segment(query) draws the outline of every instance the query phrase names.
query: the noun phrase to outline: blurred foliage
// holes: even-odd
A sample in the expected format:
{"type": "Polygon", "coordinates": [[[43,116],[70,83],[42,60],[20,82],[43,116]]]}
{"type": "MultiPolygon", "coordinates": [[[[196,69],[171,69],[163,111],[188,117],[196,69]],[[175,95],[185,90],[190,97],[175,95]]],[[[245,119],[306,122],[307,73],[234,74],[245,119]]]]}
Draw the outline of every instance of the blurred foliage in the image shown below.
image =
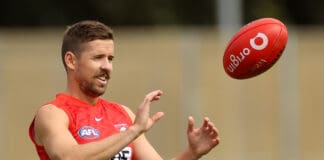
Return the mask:
{"type": "MultiPolygon", "coordinates": [[[[99,20],[111,25],[201,25],[213,25],[217,24],[217,0],[204,0],[200,1],[194,0],[139,0],[135,1],[131,0],[5,0],[0,3],[0,26],[36,26],[43,25],[50,26],[70,24],[83,19],[94,19],[99,20]]],[[[245,23],[261,17],[275,17],[280,18],[295,24],[324,24],[324,10],[320,7],[324,6],[324,1],[318,0],[307,1],[295,0],[243,0],[243,19],[245,23]]]]}

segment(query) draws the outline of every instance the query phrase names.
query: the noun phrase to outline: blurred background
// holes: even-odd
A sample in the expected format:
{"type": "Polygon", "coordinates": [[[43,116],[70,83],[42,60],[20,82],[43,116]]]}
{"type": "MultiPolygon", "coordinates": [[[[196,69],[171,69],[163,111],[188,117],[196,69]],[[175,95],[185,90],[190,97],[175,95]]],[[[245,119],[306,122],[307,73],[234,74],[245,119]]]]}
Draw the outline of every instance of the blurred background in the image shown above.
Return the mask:
{"type": "Polygon", "coordinates": [[[324,53],[324,1],[318,0],[307,1],[295,0],[205,0],[201,1],[187,0],[139,0],[135,1],[107,0],[3,0],[0,5],[0,160],[39,159],[28,136],[28,128],[38,107],[53,99],[56,93],[64,91],[66,84],[66,76],[60,57],[61,38],[66,27],[78,21],[88,19],[99,20],[112,27],[115,33],[115,51],[114,72],[106,93],[103,98],[119,102],[135,111],[147,92],[161,88],[165,93],[162,99],[152,105],[152,112],[164,111],[166,116],[147,133],[147,137],[155,148],[165,159],[169,159],[186,147],[186,134],[187,118],[190,114],[195,118],[197,126],[201,124],[202,118],[208,115],[220,131],[221,144],[201,159],[209,160],[324,160],[324,116],[324,90],[324,53]],[[240,27],[249,22],[262,17],[273,17],[279,19],[287,25],[289,32],[288,45],[281,58],[271,69],[260,76],[245,80],[235,80],[226,75],[222,65],[222,56],[228,41],[240,27]]]}

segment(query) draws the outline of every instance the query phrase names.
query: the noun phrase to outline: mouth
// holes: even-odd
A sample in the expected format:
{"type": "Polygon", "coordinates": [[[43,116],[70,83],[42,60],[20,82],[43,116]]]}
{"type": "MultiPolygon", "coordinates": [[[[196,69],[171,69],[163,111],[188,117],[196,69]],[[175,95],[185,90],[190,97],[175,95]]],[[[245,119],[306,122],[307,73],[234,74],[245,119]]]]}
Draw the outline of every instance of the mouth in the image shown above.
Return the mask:
{"type": "Polygon", "coordinates": [[[104,85],[107,84],[108,80],[110,79],[109,75],[105,74],[97,76],[96,77],[96,78],[100,83],[104,85]]]}

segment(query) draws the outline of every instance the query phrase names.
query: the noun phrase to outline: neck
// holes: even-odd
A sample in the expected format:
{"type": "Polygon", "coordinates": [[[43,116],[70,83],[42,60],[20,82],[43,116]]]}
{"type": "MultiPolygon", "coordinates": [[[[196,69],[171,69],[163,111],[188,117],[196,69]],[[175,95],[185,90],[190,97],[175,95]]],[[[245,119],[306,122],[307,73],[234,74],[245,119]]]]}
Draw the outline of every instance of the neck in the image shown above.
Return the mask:
{"type": "Polygon", "coordinates": [[[95,105],[97,102],[99,98],[99,96],[94,96],[96,97],[89,95],[88,95],[79,89],[80,88],[74,87],[70,87],[73,86],[77,86],[75,85],[69,85],[68,83],[67,89],[66,87],[65,93],[76,98],[81,100],[91,105],[95,105]]]}
{"type": "Polygon", "coordinates": [[[71,96],[81,100],[89,104],[95,106],[98,101],[99,97],[94,97],[88,96],[85,94],[81,93],[81,94],[74,92],[72,92],[68,90],[66,90],[65,93],[71,96]]]}

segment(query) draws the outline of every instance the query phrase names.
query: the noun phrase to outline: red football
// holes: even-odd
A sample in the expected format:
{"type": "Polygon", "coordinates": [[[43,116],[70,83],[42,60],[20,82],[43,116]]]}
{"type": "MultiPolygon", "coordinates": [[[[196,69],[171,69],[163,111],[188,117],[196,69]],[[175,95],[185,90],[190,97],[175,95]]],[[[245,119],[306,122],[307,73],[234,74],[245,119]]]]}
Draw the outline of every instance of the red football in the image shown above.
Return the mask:
{"type": "Polygon", "coordinates": [[[228,45],[224,53],[223,60],[223,65],[226,72],[230,77],[237,79],[245,79],[253,77],[258,75],[264,72],[273,66],[280,57],[286,46],[288,38],[288,32],[286,26],[280,21],[276,19],[272,18],[263,18],[251,22],[243,27],[233,36],[228,45]]]}

